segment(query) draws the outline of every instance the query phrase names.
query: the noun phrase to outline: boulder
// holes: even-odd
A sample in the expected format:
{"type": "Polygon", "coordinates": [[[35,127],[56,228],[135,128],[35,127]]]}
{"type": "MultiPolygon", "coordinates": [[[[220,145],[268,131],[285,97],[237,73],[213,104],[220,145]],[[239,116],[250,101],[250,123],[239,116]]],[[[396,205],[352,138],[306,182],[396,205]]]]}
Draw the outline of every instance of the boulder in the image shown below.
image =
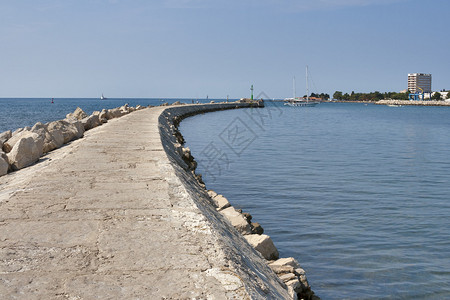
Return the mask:
{"type": "Polygon", "coordinates": [[[260,235],[264,233],[264,230],[261,225],[257,222],[254,222],[250,223],[250,224],[252,232],[252,234],[258,234],[260,235]]]}
{"type": "Polygon", "coordinates": [[[57,145],[56,139],[52,136],[52,135],[47,129],[47,125],[41,124],[43,123],[38,122],[32,127],[31,132],[38,134],[44,141],[43,149],[43,153],[45,153],[49,152],[62,145],[57,145]]]}
{"type": "Polygon", "coordinates": [[[271,268],[279,266],[289,266],[294,268],[295,269],[300,268],[298,261],[291,257],[287,258],[281,258],[275,261],[270,263],[269,265],[271,268]]]}
{"type": "Polygon", "coordinates": [[[296,274],[292,273],[288,273],[284,274],[279,276],[279,277],[283,282],[287,282],[291,280],[297,279],[298,278],[296,274]]]}
{"type": "Polygon", "coordinates": [[[11,138],[12,134],[13,133],[10,130],[0,133],[0,151],[2,150],[3,146],[3,145],[7,140],[11,138]]]}
{"type": "Polygon", "coordinates": [[[99,118],[102,123],[106,123],[108,119],[107,116],[107,111],[108,110],[104,109],[99,113],[99,118]]]}
{"type": "Polygon", "coordinates": [[[83,123],[79,120],[71,119],[67,119],[68,122],[75,126],[75,127],[77,131],[75,137],[76,139],[79,138],[83,137],[85,131],[83,123]]]}
{"type": "MultiPolygon", "coordinates": [[[[58,147],[65,143],[67,143],[84,135],[80,132],[79,127],[72,123],[67,120],[60,120],[51,122],[47,126],[47,130],[50,132],[57,142],[58,147]],[[62,138],[62,144],[61,141],[61,136],[62,138]]],[[[82,128],[84,133],[84,128],[82,124],[78,121],[82,128]]]]}
{"type": "Polygon", "coordinates": [[[11,151],[7,155],[9,164],[10,164],[13,170],[18,170],[28,166],[32,164],[38,160],[42,156],[43,152],[44,139],[36,133],[30,133],[29,135],[25,135],[17,141],[11,151]]]}
{"type": "Polygon", "coordinates": [[[211,199],[218,195],[215,191],[211,190],[208,190],[207,192],[211,199]]]}
{"type": "Polygon", "coordinates": [[[99,115],[93,114],[89,116],[82,119],[81,120],[82,125],[83,123],[84,130],[89,130],[98,126],[102,124],[99,118],[99,115]]]}
{"type": "Polygon", "coordinates": [[[13,133],[12,131],[12,136],[14,136],[22,132],[23,131],[29,131],[31,128],[27,126],[28,127],[20,128],[16,129],[13,133]]]}
{"type": "Polygon", "coordinates": [[[251,230],[250,226],[245,218],[238,212],[232,207],[228,207],[228,208],[221,210],[220,212],[223,216],[229,220],[233,227],[237,229],[240,233],[245,234],[251,234],[251,230]]]}
{"type": "Polygon", "coordinates": [[[283,274],[294,273],[295,271],[294,267],[290,266],[271,265],[270,265],[269,263],[270,268],[278,275],[283,274]]]}
{"type": "Polygon", "coordinates": [[[67,114],[66,117],[68,119],[75,119],[80,120],[88,116],[87,115],[80,107],[77,107],[75,111],[72,113],[67,114]]]}
{"type": "Polygon", "coordinates": [[[130,112],[129,109],[128,104],[126,104],[120,107],[120,111],[122,112],[122,115],[128,114],[130,112]]]}
{"type": "Polygon", "coordinates": [[[4,153],[0,151],[0,176],[6,175],[8,171],[9,167],[9,162],[8,164],[7,156],[5,160],[5,156],[7,155],[2,154],[4,153]]]}
{"type": "Polygon", "coordinates": [[[107,118],[108,120],[111,119],[120,117],[125,114],[124,113],[120,108],[116,108],[112,109],[109,109],[107,113],[107,118]]]}
{"type": "Polygon", "coordinates": [[[246,235],[244,236],[249,243],[251,245],[259,252],[260,252],[263,257],[268,260],[272,260],[277,259],[279,258],[279,254],[270,237],[266,235],[250,234],[252,235],[246,235]]]}
{"type": "MultiPolygon", "coordinates": [[[[230,207],[231,205],[228,200],[224,196],[219,194],[218,196],[216,193],[216,196],[212,198],[213,201],[215,205],[219,211],[224,209],[230,207]]],[[[244,216],[243,216],[244,218],[246,217],[244,216]]]]}
{"type": "Polygon", "coordinates": [[[300,293],[302,290],[301,284],[298,278],[292,280],[285,282],[285,283],[289,290],[292,290],[296,292],[294,293],[300,293]]]}
{"type": "Polygon", "coordinates": [[[30,130],[26,130],[23,128],[19,129],[21,130],[16,130],[12,135],[10,139],[9,139],[3,144],[3,148],[4,152],[8,153],[12,151],[12,149],[17,142],[22,138],[31,136],[33,134],[30,130]]]}

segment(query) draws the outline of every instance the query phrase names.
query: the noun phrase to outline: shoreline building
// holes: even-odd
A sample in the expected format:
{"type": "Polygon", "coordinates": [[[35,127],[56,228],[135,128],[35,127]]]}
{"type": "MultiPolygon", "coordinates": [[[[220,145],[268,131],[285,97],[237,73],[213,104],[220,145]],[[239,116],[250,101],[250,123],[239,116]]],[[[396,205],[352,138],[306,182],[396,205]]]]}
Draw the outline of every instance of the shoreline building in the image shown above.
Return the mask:
{"type": "Polygon", "coordinates": [[[430,74],[418,73],[410,73],[412,74],[408,74],[408,89],[411,94],[410,95],[410,99],[413,98],[415,99],[413,100],[417,100],[421,98],[423,101],[425,98],[425,94],[427,94],[429,98],[431,97],[432,89],[432,75],[430,74]]]}

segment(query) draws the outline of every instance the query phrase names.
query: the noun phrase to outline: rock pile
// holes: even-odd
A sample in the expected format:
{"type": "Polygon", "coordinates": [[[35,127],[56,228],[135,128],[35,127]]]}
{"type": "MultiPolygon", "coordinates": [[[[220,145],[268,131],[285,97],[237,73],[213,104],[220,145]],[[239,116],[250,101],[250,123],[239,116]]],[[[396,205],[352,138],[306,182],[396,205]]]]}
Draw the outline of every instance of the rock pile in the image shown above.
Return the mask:
{"type": "Polygon", "coordinates": [[[251,222],[252,218],[251,214],[244,213],[240,210],[236,210],[223,195],[218,194],[211,190],[207,190],[208,194],[211,198],[211,202],[222,215],[242,234],[249,244],[265,258],[271,268],[285,284],[289,292],[293,299],[319,299],[319,297],[315,296],[307,280],[305,272],[300,266],[297,260],[291,257],[287,258],[279,258],[279,253],[269,235],[263,234],[263,228],[257,223],[251,222]]]}
{"type": "Polygon", "coordinates": [[[120,117],[129,113],[146,108],[142,106],[130,107],[126,104],[118,108],[92,112],[89,116],[79,107],[72,113],[67,114],[65,119],[51,122],[44,124],[38,122],[32,128],[28,127],[17,129],[15,132],[7,131],[0,133],[0,176],[6,175],[8,172],[22,169],[38,161],[42,155],[76,139],[83,137],[84,132],[101,125],[111,119],[120,117]]]}

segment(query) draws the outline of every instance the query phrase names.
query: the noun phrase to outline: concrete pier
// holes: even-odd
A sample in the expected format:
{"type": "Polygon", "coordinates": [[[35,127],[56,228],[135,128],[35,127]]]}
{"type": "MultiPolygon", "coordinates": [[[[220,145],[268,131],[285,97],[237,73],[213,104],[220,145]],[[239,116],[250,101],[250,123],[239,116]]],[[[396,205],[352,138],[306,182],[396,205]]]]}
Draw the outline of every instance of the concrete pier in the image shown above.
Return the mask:
{"type": "MultiPolygon", "coordinates": [[[[0,177],[0,294],[3,299],[257,299],[290,299],[286,287],[269,267],[267,263],[223,217],[210,204],[211,199],[176,155],[178,145],[175,138],[168,135],[171,124],[170,115],[160,115],[167,107],[154,107],[129,114],[86,132],[84,137],[47,154],[35,165],[0,177]]],[[[203,106],[181,106],[193,114],[203,106]]]]}

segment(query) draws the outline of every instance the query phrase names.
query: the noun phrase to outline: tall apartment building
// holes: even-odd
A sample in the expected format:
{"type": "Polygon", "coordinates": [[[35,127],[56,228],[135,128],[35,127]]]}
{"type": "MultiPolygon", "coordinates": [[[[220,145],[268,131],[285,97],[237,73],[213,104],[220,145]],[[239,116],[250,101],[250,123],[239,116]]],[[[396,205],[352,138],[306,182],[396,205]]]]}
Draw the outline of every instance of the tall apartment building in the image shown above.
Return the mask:
{"type": "Polygon", "coordinates": [[[413,74],[408,74],[408,90],[412,93],[422,93],[422,90],[423,90],[423,93],[430,93],[432,92],[431,85],[432,78],[431,74],[415,73],[411,73],[413,74]],[[423,89],[421,90],[419,88],[423,89]]]}

